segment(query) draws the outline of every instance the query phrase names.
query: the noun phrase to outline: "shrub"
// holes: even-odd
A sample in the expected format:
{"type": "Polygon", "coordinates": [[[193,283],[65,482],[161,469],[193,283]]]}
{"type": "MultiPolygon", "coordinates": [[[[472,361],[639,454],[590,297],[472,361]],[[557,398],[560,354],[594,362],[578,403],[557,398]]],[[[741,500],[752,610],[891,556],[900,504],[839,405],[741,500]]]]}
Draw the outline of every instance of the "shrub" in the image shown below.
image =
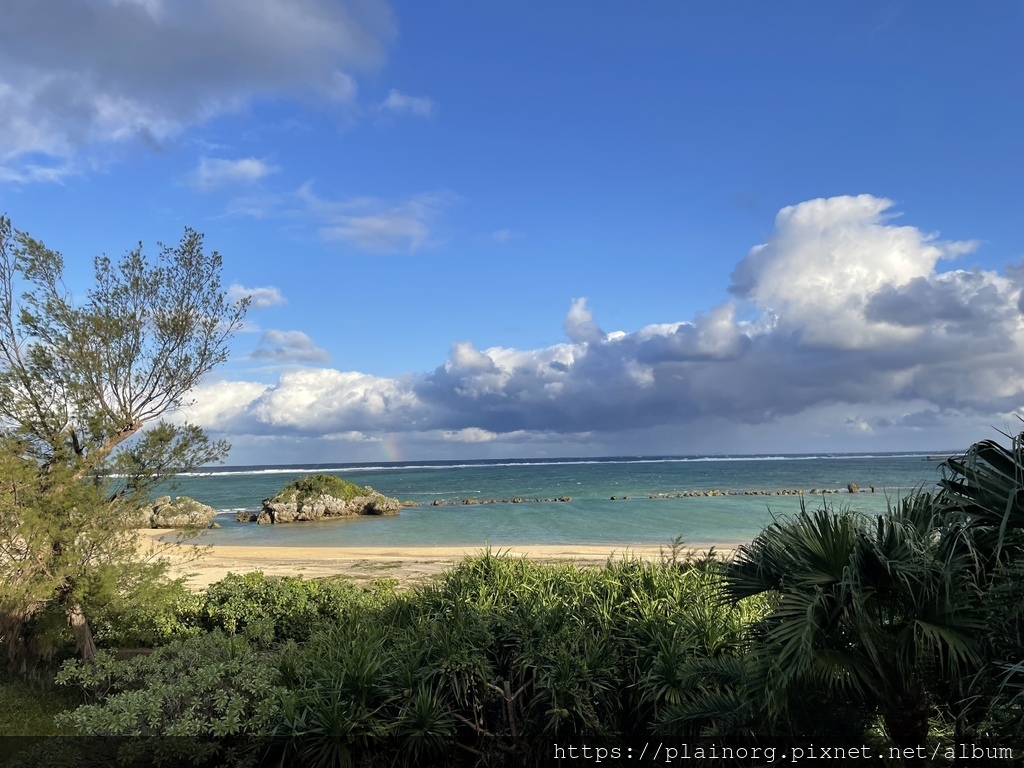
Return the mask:
{"type": "Polygon", "coordinates": [[[110,764],[132,761],[141,764],[254,765],[268,730],[280,715],[283,693],[275,655],[261,652],[246,639],[216,631],[169,644],[150,653],[122,661],[102,650],[93,663],[67,662],[57,677],[59,683],[77,687],[94,702],[57,716],[57,726],[75,729],[85,739],[86,750],[106,749],[110,764]]]}
{"type": "MultiPolygon", "coordinates": [[[[106,657],[91,667],[69,664],[60,679],[84,688],[97,700],[63,719],[89,735],[194,738],[200,758],[214,763],[253,757],[240,746],[245,739],[267,748],[274,763],[310,765],[458,765],[545,762],[552,741],[620,743],[655,731],[673,706],[685,697],[688,665],[707,660],[739,658],[747,644],[747,626],[768,609],[759,597],[735,607],[723,599],[721,565],[716,560],[648,562],[626,559],[596,570],[568,564],[550,566],[488,553],[465,561],[431,585],[400,594],[389,588],[366,591],[345,583],[234,574],[210,588],[199,611],[204,626],[215,631],[161,648],[148,657],[118,662],[106,657]]],[[[181,742],[162,746],[170,758],[184,750],[181,742]]]]}
{"type": "Polygon", "coordinates": [[[94,631],[100,647],[154,647],[197,634],[201,631],[200,620],[204,597],[189,590],[182,579],[162,584],[145,585],[132,599],[118,598],[107,605],[95,616],[94,631]]]}
{"type": "Polygon", "coordinates": [[[327,622],[336,623],[348,620],[351,613],[371,604],[380,597],[343,580],[305,580],[300,577],[266,577],[260,572],[252,572],[244,575],[230,574],[224,579],[210,586],[204,596],[200,611],[202,622],[207,629],[221,629],[230,634],[247,632],[265,643],[287,640],[305,640],[318,625],[327,622]]]}

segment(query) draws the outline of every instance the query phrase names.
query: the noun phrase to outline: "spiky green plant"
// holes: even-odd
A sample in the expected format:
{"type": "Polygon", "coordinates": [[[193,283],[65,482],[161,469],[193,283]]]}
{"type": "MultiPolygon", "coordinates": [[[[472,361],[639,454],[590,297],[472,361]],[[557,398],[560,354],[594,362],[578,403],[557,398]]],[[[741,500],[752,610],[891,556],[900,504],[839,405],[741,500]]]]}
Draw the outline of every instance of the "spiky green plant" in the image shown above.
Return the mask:
{"type": "Polygon", "coordinates": [[[824,690],[854,706],[863,703],[879,710],[892,740],[900,747],[924,744],[935,705],[977,658],[977,637],[984,624],[976,593],[963,560],[939,556],[943,522],[929,494],[920,492],[902,499],[885,514],[871,518],[852,511],[825,507],[775,522],[741,550],[728,568],[729,590],[735,600],[766,592],[776,595],[777,603],[764,625],[764,643],[769,652],[764,691],[770,713],[778,719],[788,715],[789,693],[795,689],[824,690]]]}
{"type": "Polygon", "coordinates": [[[947,459],[942,466],[943,476],[939,484],[942,490],[939,500],[945,511],[957,517],[972,550],[989,568],[1000,562],[1009,562],[1020,556],[1024,545],[1024,439],[1023,432],[1015,437],[1002,433],[1011,440],[1009,448],[991,440],[983,440],[974,444],[962,455],[947,459]]]}
{"type": "Polygon", "coordinates": [[[1024,665],[1019,661],[1024,653],[1024,600],[1020,588],[1024,575],[1024,436],[1023,432],[1015,436],[1001,433],[1010,440],[1009,447],[989,439],[975,443],[965,453],[944,462],[939,501],[951,521],[947,549],[970,558],[970,569],[981,596],[980,601],[986,613],[986,630],[982,636],[984,661],[963,687],[963,698],[956,724],[964,738],[1005,740],[1024,737],[1024,665]]]}

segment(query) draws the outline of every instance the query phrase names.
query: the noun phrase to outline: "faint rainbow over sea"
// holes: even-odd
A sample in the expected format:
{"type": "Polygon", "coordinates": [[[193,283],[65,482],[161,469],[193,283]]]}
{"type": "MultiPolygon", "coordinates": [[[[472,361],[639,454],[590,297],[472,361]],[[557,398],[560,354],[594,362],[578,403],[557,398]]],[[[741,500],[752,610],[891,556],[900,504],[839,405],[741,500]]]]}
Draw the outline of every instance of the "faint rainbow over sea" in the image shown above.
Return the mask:
{"type": "Polygon", "coordinates": [[[380,441],[382,452],[386,460],[390,462],[399,462],[403,461],[399,443],[397,437],[393,435],[385,435],[380,441]]]}

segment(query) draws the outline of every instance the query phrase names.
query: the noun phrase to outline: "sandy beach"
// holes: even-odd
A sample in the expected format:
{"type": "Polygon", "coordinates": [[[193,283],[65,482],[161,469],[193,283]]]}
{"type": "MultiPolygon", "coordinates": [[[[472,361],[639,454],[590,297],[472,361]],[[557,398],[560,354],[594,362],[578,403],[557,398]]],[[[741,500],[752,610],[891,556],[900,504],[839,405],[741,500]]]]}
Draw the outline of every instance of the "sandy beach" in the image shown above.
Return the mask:
{"type": "MultiPolygon", "coordinates": [[[[342,576],[363,583],[382,578],[395,579],[403,586],[411,586],[429,581],[467,556],[481,553],[484,547],[314,547],[264,546],[200,546],[174,545],[174,530],[141,530],[141,545],[145,552],[161,546],[172,565],[172,575],[186,577],[191,588],[200,590],[230,574],[258,570],[267,575],[317,577],[342,576]]],[[[544,562],[572,562],[587,566],[600,566],[613,559],[629,556],[656,560],[666,551],[663,546],[525,545],[504,547],[492,547],[492,551],[544,562]]],[[[688,546],[687,551],[705,551],[712,543],[688,546]]],[[[730,552],[731,546],[714,545],[717,552],[730,552]]]]}

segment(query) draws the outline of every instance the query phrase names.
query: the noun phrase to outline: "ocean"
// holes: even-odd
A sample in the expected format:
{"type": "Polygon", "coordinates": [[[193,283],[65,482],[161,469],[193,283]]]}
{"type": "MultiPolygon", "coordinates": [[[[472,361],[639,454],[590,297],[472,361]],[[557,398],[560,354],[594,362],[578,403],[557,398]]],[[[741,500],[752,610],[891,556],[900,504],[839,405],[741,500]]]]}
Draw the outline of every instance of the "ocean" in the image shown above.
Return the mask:
{"type": "Polygon", "coordinates": [[[218,509],[221,528],[204,532],[201,543],[229,546],[488,546],[543,544],[644,545],[668,544],[678,536],[693,546],[740,544],[751,540],[775,516],[797,512],[801,497],[793,495],[749,496],[741,492],[825,488],[843,493],[802,497],[809,509],[823,504],[881,513],[889,503],[917,487],[933,488],[940,477],[939,462],[933,455],[901,454],[567,458],[560,459],[281,466],[217,467],[179,476],[176,487],[163,492],[189,496],[218,509]],[[371,517],[262,526],[234,520],[239,509],[259,509],[261,502],[297,476],[314,472],[331,473],[391,496],[420,503],[393,517],[371,517]],[[736,496],[649,498],[656,495],[711,490],[732,491],[736,496]],[[507,499],[519,496],[524,502],[462,505],[462,498],[507,499]],[[860,485],[862,493],[846,493],[848,483],[860,485]],[[457,501],[454,505],[432,506],[434,499],[457,501]],[[570,496],[568,503],[542,500],[570,496]]]}

